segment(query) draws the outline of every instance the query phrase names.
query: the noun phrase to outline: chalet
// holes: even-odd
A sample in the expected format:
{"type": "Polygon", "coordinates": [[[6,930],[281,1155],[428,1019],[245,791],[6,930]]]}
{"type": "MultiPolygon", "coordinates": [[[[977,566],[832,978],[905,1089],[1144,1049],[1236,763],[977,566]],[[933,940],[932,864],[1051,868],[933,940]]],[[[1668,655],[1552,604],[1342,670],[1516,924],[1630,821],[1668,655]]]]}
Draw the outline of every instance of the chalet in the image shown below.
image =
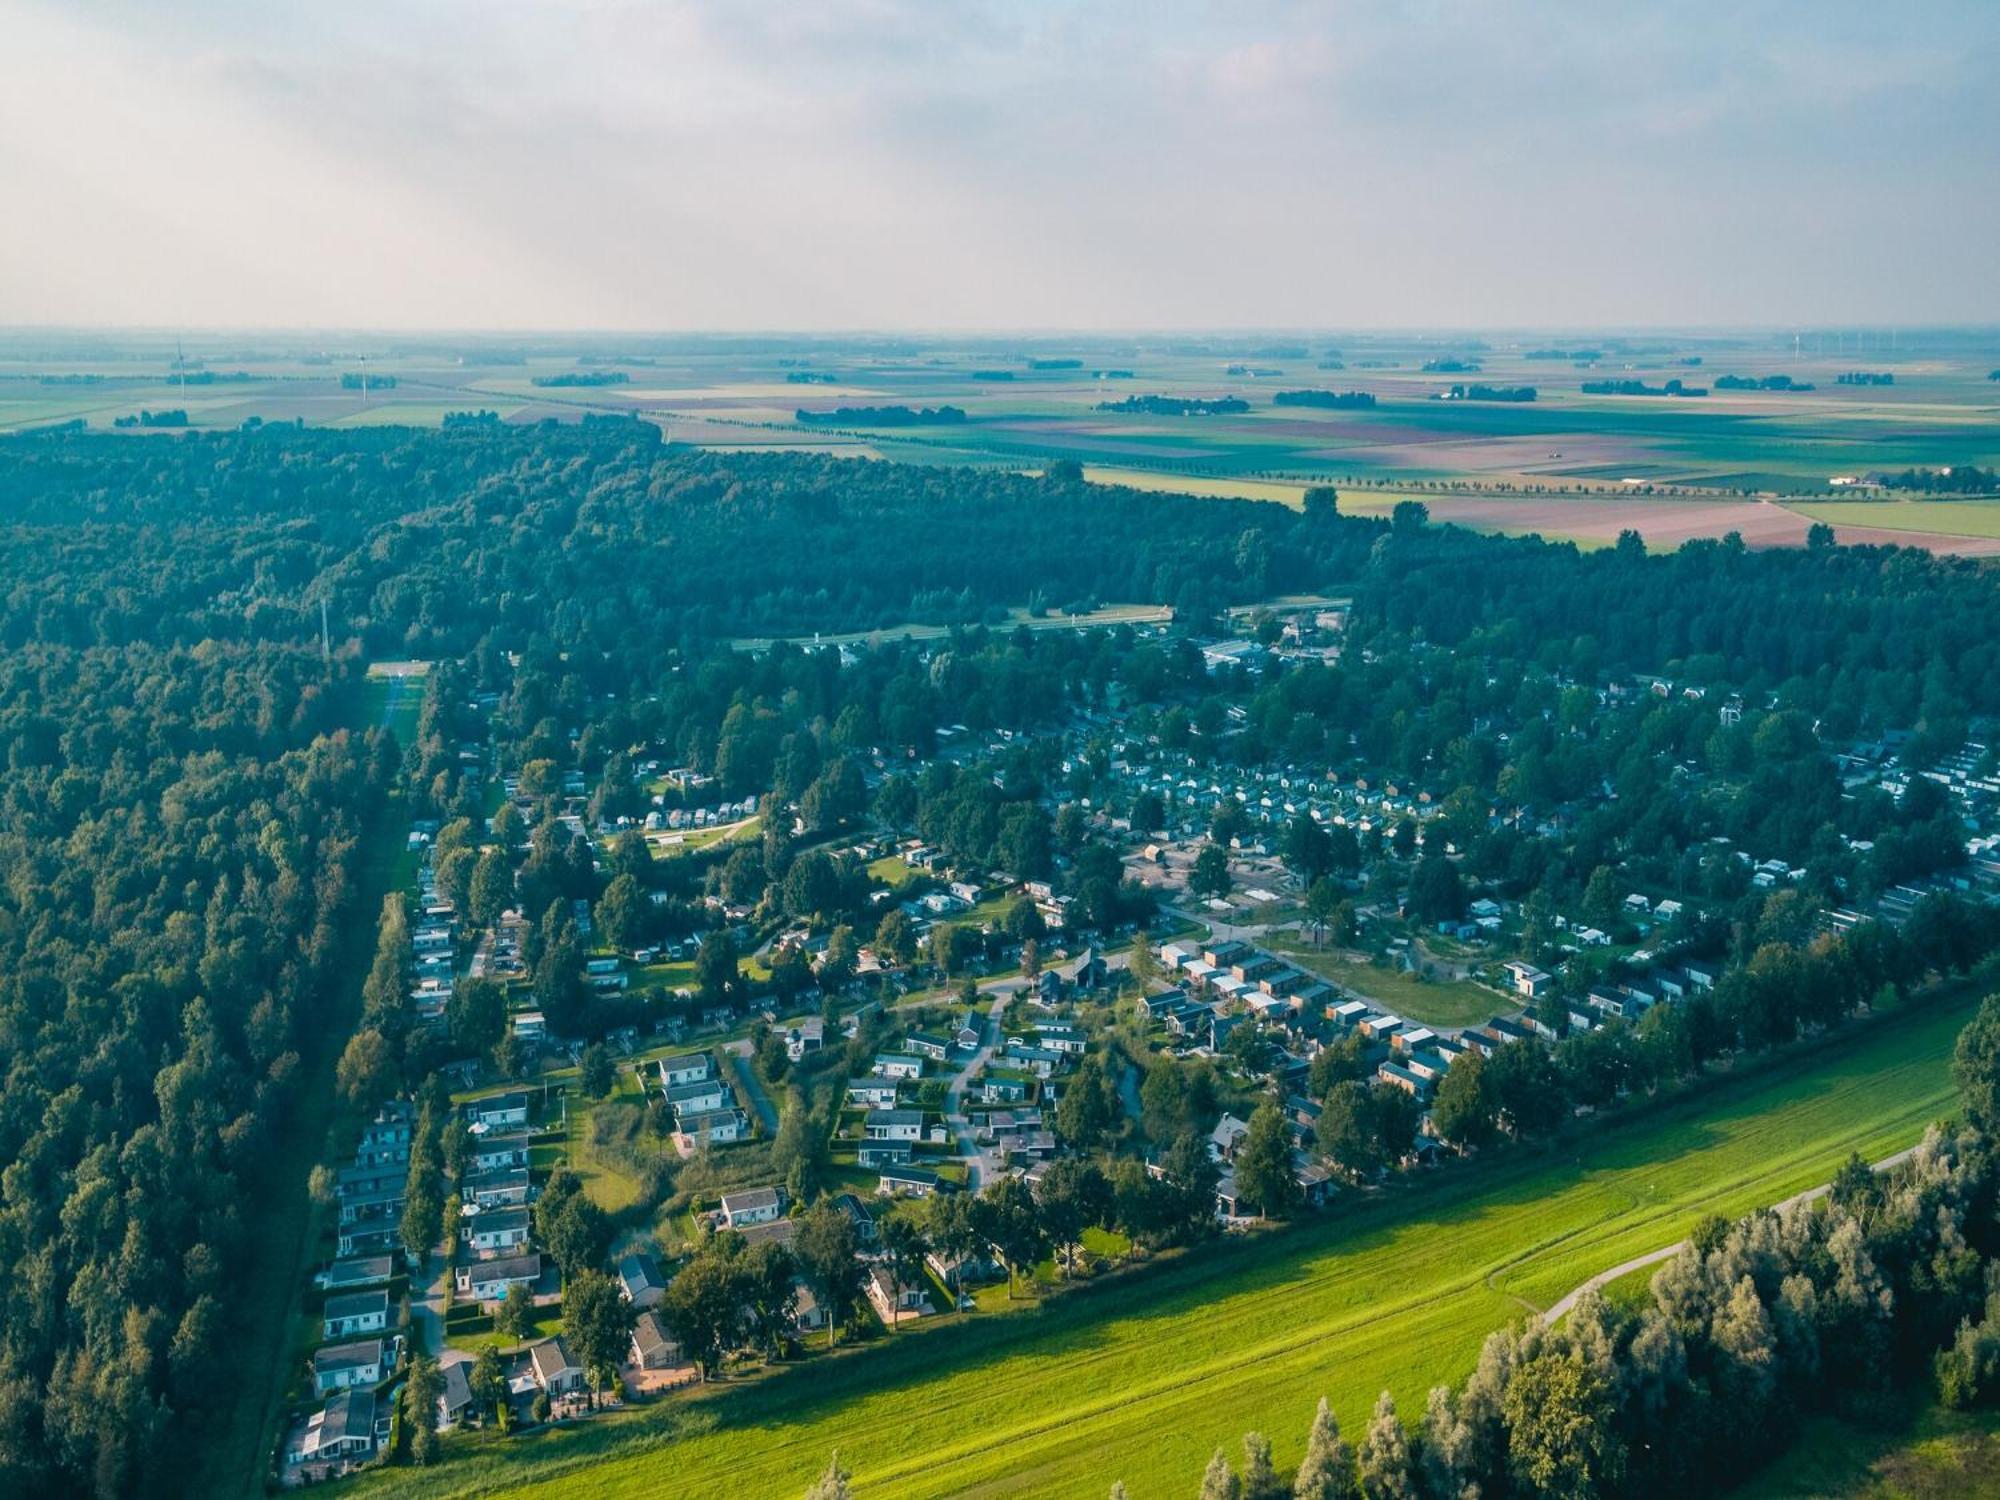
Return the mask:
{"type": "Polygon", "coordinates": [[[1429,1081],[1403,1065],[1392,1062],[1384,1062],[1378,1067],[1377,1077],[1381,1082],[1401,1088],[1420,1099],[1426,1097],[1429,1091],[1429,1081]]]}
{"type": "Polygon", "coordinates": [[[729,1108],[721,1110],[677,1117],[676,1126],[679,1133],[698,1144],[729,1144],[744,1140],[747,1129],[747,1118],[740,1109],[729,1108]]]}
{"type": "Polygon", "coordinates": [[[1540,998],[1548,989],[1552,982],[1551,976],[1534,965],[1518,960],[1510,960],[1502,966],[1509,986],[1518,995],[1531,1000],[1540,998]]]}
{"type": "Polygon", "coordinates": [[[1427,1047],[1436,1040],[1436,1033],[1426,1027],[1407,1025],[1396,1033],[1392,1040],[1393,1045],[1398,1051],[1411,1052],[1427,1047]]]}
{"type": "Polygon", "coordinates": [[[384,1342],[380,1337],[322,1347],[311,1356],[315,1393],[324,1397],[337,1391],[360,1387],[373,1387],[381,1382],[387,1372],[384,1342]]]}
{"type": "Polygon", "coordinates": [[[1160,945],[1158,955],[1164,967],[1170,972],[1177,972],[1197,956],[1195,950],[1183,943],[1175,942],[1160,945]]]}
{"type": "Polygon", "coordinates": [[[1037,977],[1034,994],[1038,1003],[1046,1008],[1052,1008],[1061,1004],[1064,994],[1064,983],[1060,974],[1053,970],[1046,970],[1037,977]]]}
{"type": "Polygon", "coordinates": [[[1217,1160],[1229,1160],[1248,1133],[1249,1124],[1226,1112],[1209,1136],[1208,1145],[1211,1158],[1217,1160]]]}
{"type": "Polygon", "coordinates": [[[921,1079],[924,1072],[924,1059],[917,1055],[885,1053],[878,1054],[870,1071],[879,1077],[895,1080],[910,1079],[921,1079]]]}
{"type": "Polygon", "coordinates": [[[715,1077],[715,1068],[712,1056],[707,1053],[696,1053],[659,1059],[658,1068],[662,1087],[669,1090],[686,1085],[707,1081],[715,1077]]]}
{"type": "Polygon", "coordinates": [[[390,1163],[407,1166],[409,1160],[414,1108],[408,1101],[395,1101],[384,1106],[363,1129],[354,1157],[355,1165],[390,1163]]]}
{"type": "Polygon", "coordinates": [[[865,1139],[872,1141],[901,1141],[914,1142],[920,1139],[924,1116],[921,1110],[876,1110],[869,1112],[864,1121],[865,1139]]]}
{"type": "Polygon", "coordinates": [[[617,1269],[617,1276],[623,1298],[643,1311],[657,1306],[664,1296],[668,1282],[655,1258],[647,1253],[632,1253],[621,1257],[617,1269]]]}
{"type": "Polygon", "coordinates": [[[1358,1028],[1362,1035],[1372,1040],[1384,1041],[1391,1040],[1393,1036],[1405,1023],[1399,1018],[1392,1015],[1380,1014],[1368,1014],[1360,1020],[1358,1028]]]}
{"type": "Polygon", "coordinates": [[[825,1313],[809,1285],[802,1280],[796,1280],[793,1286],[792,1327],[801,1334],[818,1331],[826,1326],[825,1313]]]}
{"type": "Polygon", "coordinates": [[[526,1204],[530,1186],[529,1170],[525,1166],[488,1171],[468,1177],[464,1185],[463,1200],[481,1211],[504,1207],[518,1207],[526,1204]]]}
{"type": "Polygon", "coordinates": [[[1526,1041],[1533,1033],[1526,1027],[1504,1017],[1495,1017],[1483,1028],[1486,1033],[1503,1043],[1526,1041]]]}
{"type": "Polygon", "coordinates": [[[1227,969],[1249,950],[1247,944],[1232,939],[1205,946],[1201,952],[1201,961],[1215,969],[1227,969]]]}
{"type": "Polygon", "coordinates": [[[513,1014],[510,1018],[510,1029],[515,1037],[523,1041],[541,1041],[547,1039],[548,1033],[544,1012],[538,1010],[524,1010],[513,1014]]]}
{"type": "Polygon", "coordinates": [[[893,1323],[906,1316],[922,1313],[927,1307],[921,1282],[906,1285],[900,1282],[888,1265],[878,1263],[869,1267],[864,1280],[864,1287],[870,1302],[884,1321],[893,1323]]]}
{"type": "Polygon", "coordinates": [[[722,1109],[729,1103],[729,1092],[719,1080],[711,1079],[668,1088],[665,1094],[666,1103],[676,1115],[697,1114],[722,1109]]]}
{"type": "Polygon", "coordinates": [[[439,1370],[443,1389],[438,1399],[437,1424],[440,1429],[460,1426],[473,1404],[467,1372],[470,1367],[470,1361],[459,1359],[447,1364],[441,1364],[439,1370]]]}
{"type": "Polygon", "coordinates": [[[514,1206],[484,1210],[471,1217],[464,1234],[465,1241],[475,1253],[482,1256],[504,1255],[519,1251],[528,1244],[530,1237],[529,1211],[524,1207],[514,1206]]]}
{"type": "Polygon", "coordinates": [[[877,1192],[884,1195],[906,1194],[917,1197],[929,1197],[938,1192],[943,1184],[935,1172],[908,1166],[886,1168],[880,1171],[877,1192]]]}
{"type": "Polygon", "coordinates": [[[990,1073],[982,1075],[979,1085],[980,1099],[989,1104],[1007,1104],[1024,1102],[1028,1095],[1029,1085],[1026,1079],[990,1073]]]}
{"type": "Polygon", "coordinates": [[[1329,1013],[1330,1019],[1344,1026],[1351,1028],[1357,1026],[1371,1011],[1367,1003],[1359,1000],[1349,1000],[1333,1006],[1329,1013]]]}
{"type": "Polygon", "coordinates": [[[467,1119],[476,1130],[485,1131],[505,1130],[525,1127],[528,1122],[529,1096],[525,1091],[514,1091],[470,1102],[466,1107],[467,1119]]]}
{"type": "Polygon", "coordinates": [[[474,1174],[527,1166],[529,1162],[529,1137],[525,1131],[490,1134],[473,1138],[469,1151],[470,1170],[474,1174]]]}
{"type": "Polygon", "coordinates": [[[760,1187],[722,1195],[720,1207],[722,1220],[730,1229],[740,1229],[749,1225],[775,1221],[783,1215],[784,1202],[782,1190],[775,1187],[760,1187]]]}
{"type": "Polygon", "coordinates": [[[287,1449],[286,1463],[292,1465],[365,1459],[374,1453],[377,1403],[373,1390],[347,1387],[333,1396],[305,1423],[287,1449]]]}
{"type": "Polygon", "coordinates": [[[952,1044],[946,1039],[929,1033],[913,1032],[906,1037],[903,1044],[906,1051],[934,1061],[943,1062],[948,1056],[952,1044]]]}
{"type": "Polygon", "coordinates": [[[671,1368],[683,1362],[681,1347],[656,1312],[649,1310],[640,1313],[634,1324],[632,1351],[633,1363],[643,1370],[656,1370],[671,1368]]]}
{"type": "Polygon", "coordinates": [[[576,1394],[584,1389],[587,1373],[572,1358],[562,1337],[558,1335],[530,1346],[529,1354],[532,1371],[537,1385],[552,1397],[576,1394]]]}
{"type": "Polygon", "coordinates": [[[878,1231],[872,1214],[853,1192],[845,1192],[834,1198],[833,1205],[854,1227],[857,1243],[866,1248],[873,1247],[878,1240],[878,1231]]]}
{"type": "Polygon", "coordinates": [[[1400,1064],[1427,1085],[1435,1085],[1443,1076],[1450,1066],[1450,1060],[1429,1049],[1411,1051],[1400,1059],[1400,1064]]]}
{"type": "Polygon", "coordinates": [[[515,1284],[532,1287],[542,1278],[541,1255],[531,1253],[458,1266],[455,1273],[456,1291],[461,1298],[481,1302],[501,1301],[515,1284]]]}
{"type": "Polygon", "coordinates": [[[1173,988],[1153,995],[1141,997],[1140,1003],[1150,1021],[1163,1021],[1172,1009],[1186,1003],[1188,998],[1184,990],[1173,988]]]}
{"type": "Polygon", "coordinates": [[[400,1225],[396,1218],[382,1218],[342,1225],[337,1229],[336,1254],[342,1258],[369,1257],[394,1252],[401,1244],[400,1225]]]}
{"type": "Polygon", "coordinates": [[[322,1309],[322,1338],[330,1340],[350,1338],[356,1335],[384,1332],[387,1328],[390,1308],[388,1291],[384,1290],[351,1293],[330,1297],[322,1309]]]}
{"type": "Polygon", "coordinates": [[[846,1101],[849,1107],[874,1108],[889,1108],[895,1105],[898,1095],[897,1085],[893,1080],[873,1079],[851,1079],[846,1086],[846,1101]]]}

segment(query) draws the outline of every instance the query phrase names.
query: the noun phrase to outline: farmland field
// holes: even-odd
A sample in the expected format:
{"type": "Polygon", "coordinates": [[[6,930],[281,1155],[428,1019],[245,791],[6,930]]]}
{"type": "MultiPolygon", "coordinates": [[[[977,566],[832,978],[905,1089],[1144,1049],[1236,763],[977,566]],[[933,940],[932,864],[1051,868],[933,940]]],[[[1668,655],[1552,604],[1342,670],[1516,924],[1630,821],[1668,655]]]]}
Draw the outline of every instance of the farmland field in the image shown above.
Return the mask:
{"type": "Polygon", "coordinates": [[[1906,501],[1898,502],[1795,503],[1790,507],[1811,521],[1825,522],[1843,530],[1855,526],[1879,531],[1908,532],[1996,540],[2000,540],[2000,501],[1906,501]]]}
{"type": "Polygon", "coordinates": [[[370,1477],[359,1488],[417,1495],[554,1493],[587,1466],[593,1494],[651,1494],[669,1473],[676,1493],[697,1497],[799,1493],[837,1446],[867,1496],[1098,1495],[1120,1478],[1140,1497],[1189,1493],[1209,1452],[1255,1426],[1272,1436],[1280,1463],[1297,1461],[1314,1401],[1325,1392],[1350,1433],[1385,1386],[1411,1412],[1430,1385],[1465,1374],[1486,1331],[1551,1302],[1595,1270],[1677,1239],[1703,1212],[1741,1213],[1825,1180],[1851,1150],[1875,1159],[1911,1142],[1952,1103],[1945,1062],[1973,1000],[1960,997],[1908,1012],[1696,1092],[1557,1150],[1467,1167],[1371,1202],[1349,1198],[1297,1230],[1230,1241],[1091,1292],[884,1340],[859,1353],[502,1447],[481,1440],[431,1473],[370,1477]]]}

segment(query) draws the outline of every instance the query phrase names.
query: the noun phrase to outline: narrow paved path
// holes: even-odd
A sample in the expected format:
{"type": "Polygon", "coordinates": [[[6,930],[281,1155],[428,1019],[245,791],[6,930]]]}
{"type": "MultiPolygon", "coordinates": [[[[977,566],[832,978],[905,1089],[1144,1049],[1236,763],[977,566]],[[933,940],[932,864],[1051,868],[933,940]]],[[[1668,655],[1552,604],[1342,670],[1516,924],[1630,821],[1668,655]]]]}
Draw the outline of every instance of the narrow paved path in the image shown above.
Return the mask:
{"type": "Polygon", "coordinates": [[[445,1351],[444,1322],[451,1268],[449,1244],[442,1243],[432,1251],[430,1262],[436,1265],[436,1273],[426,1281],[421,1296],[413,1299],[411,1305],[411,1320],[417,1351],[437,1355],[445,1351]]]}
{"type": "MultiPolygon", "coordinates": [[[[1598,1290],[1628,1274],[1673,1258],[1687,1243],[1683,1240],[1626,1261],[1591,1277],[1559,1299],[1541,1315],[1546,1324],[1556,1323],[1588,1292],[1598,1290]]],[[[1780,1212],[1795,1206],[1814,1201],[1830,1192],[1830,1184],[1823,1184],[1792,1196],[1774,1206],[1780,1212]]],[[[1891,1169],[1909,1158],[1917,1148],[1913,1146],[1874,1163],[1873,1170],[1879,1172],[1891,1169]]]]}
{"type": "Polygon", "coordinates": [[[743,1089],[768,1138],[775,1137],[779,1124],[779,1113],[756,1076],[752,1058],[752,1044],[748,1038],[742,1038],[724,1044],[720,1050],[730,1055],[743,1089]]]}

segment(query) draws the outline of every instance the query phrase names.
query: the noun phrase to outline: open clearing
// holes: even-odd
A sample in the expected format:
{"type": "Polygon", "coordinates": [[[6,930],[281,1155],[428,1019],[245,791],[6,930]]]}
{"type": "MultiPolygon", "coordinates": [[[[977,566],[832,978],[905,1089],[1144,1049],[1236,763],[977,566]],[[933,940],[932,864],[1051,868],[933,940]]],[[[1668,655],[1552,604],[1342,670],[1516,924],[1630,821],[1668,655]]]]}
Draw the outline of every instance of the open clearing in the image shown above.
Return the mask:
{"type": "Polygon", "coordinates": [[[1267,945],[1295,962],[1395,1014],[1426,1025],[1456,1029],[1480,1025],[1497,1014],[1507,1014],[1518,1008],[1518,1001],[1469,980],[1429,980],[1375,963],[1357,963],[1329,950],[1319,950],[1295,937],[1272,937],[1267,945]]]}
{"type": "Polygon", "coordinates": [[[836,1446],[870,1497],[1099,1495],[1119,1477],[1140,1497],[1189,1493],[1209,1452],[1256,1426],[1272,1436],[1280,1463],[1296,1462],[1314,1402],[1325,1392],[1352,1433],[1385,1386],[1413,1413],[1431,1384],[1463,1377],[1486,1331],[1553,1301],[1593,1272],[1680,1237],[1703,1212],[1740,1213],[1825,1181],[1851,1150],[1875,1160],[1911,1143],[1952,1102],[1945,1060],[1975,1001],[1964,996],[1896,1016],[1657,1108],[1631,1123],[1584,1136],[1562,1149],[1463,1168],[1370,1201],[1349,1194],[1322,1218],[1285,1233],[1236,1239],[1087,1294],[879,1341],[869,1351],[505,1446],[482,1441],[430,1474],[396,1471],[361,1486],[418,1495],[553,1493],[588,1467],[593,1494],[652,1494],[666,1481],[688,1497],[800,1493],[836,1446]]]}

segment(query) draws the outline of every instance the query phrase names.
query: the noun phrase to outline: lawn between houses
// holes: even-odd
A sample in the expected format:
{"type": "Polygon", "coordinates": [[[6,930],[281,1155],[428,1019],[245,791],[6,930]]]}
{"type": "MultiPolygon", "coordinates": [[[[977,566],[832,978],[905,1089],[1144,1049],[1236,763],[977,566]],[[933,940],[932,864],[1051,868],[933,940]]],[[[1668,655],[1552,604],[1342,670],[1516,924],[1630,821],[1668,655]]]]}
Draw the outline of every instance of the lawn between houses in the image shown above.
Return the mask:
{"type": "Polygon", "coordinates": [[[1469,980],[1427,980],[1384,965],[1351,961],[1332,949],[1317,949],[1294,934],[1268,934],[1266,945],[1275,952],[1403,1018],[1431,1026],[1461,1028],[1481,1025],[1495,1015],[1516,1013],[1521,1007],[1516,999],[1469,980]]]}
{"type": "Polygon", "coordinates": [[[1618,1123],[1551,1148],[1460,1167],[1365,1201],[1351,1196],[1293,1230],[1240,1237],[1012,1313],[880,1340],[866,1350],[542,1436],[470,1448],[428,1474],[399,1470],[362,1481],[363,1490],[427,1496],[552,1493],[587,1469],[593,1494],[652,1494],[669,1472],[676,1491],[693,1497],[800,1494],[836,1446],[868,1496],[1099,1495],[1116,1478],[1140,1496],[1188,1493],[1209,1453],[1254,1426],[1272,1437],[1280,1463],[1297,1461],[1315,1400],[1327,1393],[1348,1432],[1358,1433],[1378,1391],[1387,1387],[1413,1416],[1430,1385],[1465,1375],[1486,1332],[1557,1298],[1597,1269],[1680,1238],[1704,1212],[1741,1213],[1825,1181],[1851,1150],[1875,1159],[1910,1143],[1954,1102],[1945,1061],[1977,998],[1963,989],[1690,1089],[1618,1123]]]}

